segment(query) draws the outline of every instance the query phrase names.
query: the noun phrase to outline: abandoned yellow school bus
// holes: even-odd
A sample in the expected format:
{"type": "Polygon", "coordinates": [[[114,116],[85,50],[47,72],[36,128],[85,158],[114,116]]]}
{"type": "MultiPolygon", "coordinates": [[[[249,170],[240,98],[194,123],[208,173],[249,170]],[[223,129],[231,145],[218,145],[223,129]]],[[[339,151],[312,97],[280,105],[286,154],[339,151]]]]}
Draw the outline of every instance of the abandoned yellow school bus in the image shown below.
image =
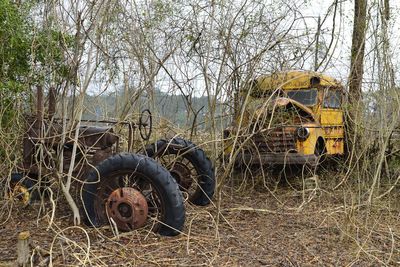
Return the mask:
{"type": "Polygon", "coordinates": [[[236,165],[270,164],[274,165],[303,164],[317,165],[323,155],[344,155],[344,128],[342,104],[344,92],[343,86],[336,79],[320,73],[307,71],[289,71],[262,76],[247,84],[240,94],[241,109],[235,116],[233,125],[224,131],[225,158],[234,158],[236,165]]]}

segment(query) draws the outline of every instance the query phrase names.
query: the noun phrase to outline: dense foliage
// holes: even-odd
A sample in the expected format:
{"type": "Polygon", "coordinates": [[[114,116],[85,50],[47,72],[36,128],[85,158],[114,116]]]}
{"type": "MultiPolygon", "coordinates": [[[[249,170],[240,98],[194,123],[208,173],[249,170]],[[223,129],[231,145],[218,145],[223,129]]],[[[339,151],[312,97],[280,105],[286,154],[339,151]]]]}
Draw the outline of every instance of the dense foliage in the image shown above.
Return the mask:
{"type": "Polygon", "coordinates": [[[26,78],[29,71],[29,64],[30,44],[28,26],[26,22],[14,4],[7,0],[0,0],[0,66],[1,70],[0,75],[0,86],[4,91],[4,89],[16,92],[23,89],[24,79],[26,78]]]}
{"type": "Polygon", "coordinates": [[[13,106],[14,99],[16,94],[26,89],[26,79],[29,73],[29,64],[30,44],[28,32],[28,25],[14,4],[7,0],[0,0],[0,85],[0,108],[2,115],[1,125],[4,126],[4,124],[10,120],[14,113],[13,106]]]}
{"type": "Polygon", "coordinates": [[[64,59],[64,48],[69,47],[71,43],[69,36],[48,26],[43,29],[37,27],[33,21],[27,14],[29,14],[29,7],[25,7],[17,6],[14,2],[7,0],[0,0],[0,98],[1,126],[5,128],[15,115],[18,109],[16,100],[21,98],[21,93],[28,93],[31,86],[44,83],[49,84],[53,83],[60,84],[68,75],[68,69],[64,59]]]}

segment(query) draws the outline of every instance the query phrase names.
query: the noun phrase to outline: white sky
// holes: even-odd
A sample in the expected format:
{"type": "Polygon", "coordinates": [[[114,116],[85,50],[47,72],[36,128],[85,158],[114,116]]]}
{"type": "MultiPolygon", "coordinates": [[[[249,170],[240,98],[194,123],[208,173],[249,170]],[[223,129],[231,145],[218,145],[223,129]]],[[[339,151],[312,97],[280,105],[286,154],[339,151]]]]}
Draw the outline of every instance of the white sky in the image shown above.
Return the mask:
{"type": "MultiPolygon", "coordinates": [[[[330,65],[324,72],[344,82],[346,82],[349,71],[350,57],[351,37],[353,25],[353,15],[354,1],[348,0],[340,1],[339,8],[335,23],[335,38],[333,48],[330,52],[333,54],[330,65]]],[[[321,0],[310,0],[304,8],[302,12],[303,16],[305,16],[307,25],[315,31],[317,27],[317,22],[318,16],[321,16],[321,21],[334,1],[334,0],[327,1],[321,0]]],[[[398,23],[400,11],[400,1],[396,0],[390,0],[391,8],[391,21],[390,21],[392,32],[390,32],[391,42],[391,48],[395,51],[400,44],[400,23],[398,23]]],[[[322,27],[323,30],[330,32],[333,26],[333,8],[322,27]]],[[[165,80],[158,83],[162,90],[166,91],[172,87],[173,85],[167,76],[165,80]]],[[[394,54],[392,58],[392,62],[396,69],[397,73],[399,72],[397,68],[400,62],[396,54],[394,54]]],[[[365,66],[367,75],[364,80],[368,80],[368,73],[370,73],[371,63],[366,61],[365,66]]],[[[193,85],[201,91],[203,87],[203,81],[197,82],[193,85]]],[[[366,54],[369,54],[370,46],[367,46],[366,50],[366,54]]],[[[370,4],[381,0],[369,0],[370,4]]],[[[372,19],[374,19],[374,14],[371,14],[372,19]]],[[[329,33],[324,37],[329,38],[329,33]]],[[[331,41],[327,39],[326,42],[331,41]]]]}
{"type": "MultiPolygon", "coordinates": [[[[353,23],[354,1],[346,0],[341,3],[341,14],[338,14],[336,21],[337,33],[339,33],[338,45],[334,53],[333,60],[335,67],[326,70],[325,72],[345,82],[348,76],[350,60],[350,53],[353,23]]],[[[396,51],[400,44],[400,25],[399,21],[400,7],[400,1],[396,0],[390,0],[390,17],[389,34],[391,41],[391,50],[396,51]]],[[[304,12],[305,15],[310,16],[321,16],[321,19],[327,12],[329,7],[335,0],[328,1],[320,0],[312,0],[308,2],[310,6],[304,12]]],[[[400,62],[397,53],[393,53],[392,59],[392,63],[398,74],[399,70],[397,68],[400,62]]],[[[324,26],[331,29],[333,25],[332,20],[332,16],[329,16],[324,26]]],[[[365,66],[367,75],[364,80],[368,80],[368,74],[371,63],[366,59],[365,66]]],[[[375,15],[373,10],[370,10],[371,19],[375,20],[375,15]]],[[[379,2],[381,0],[369,0],[369,5],[379,2]]],[[[367,45],[366,50],[366,55],[368,55],[371,49],[371,47],[367,45]]],[[[375,23],[375,21],[370,21],[368,25],[371,30],[371,23],[375,23]]]]}

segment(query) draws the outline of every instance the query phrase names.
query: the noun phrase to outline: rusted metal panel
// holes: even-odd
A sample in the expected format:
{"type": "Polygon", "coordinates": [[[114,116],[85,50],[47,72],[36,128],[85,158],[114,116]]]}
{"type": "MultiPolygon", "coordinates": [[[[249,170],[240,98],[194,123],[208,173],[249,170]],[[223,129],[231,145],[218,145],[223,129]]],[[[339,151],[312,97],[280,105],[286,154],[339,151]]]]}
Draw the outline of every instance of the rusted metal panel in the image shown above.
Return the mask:
{"type": "Polygon", "coordinates": [[[292,151],[296,149],[295,139],[292,127],[288,128],[280,127],[282,128],[275,128],[271,130],[262,132],[263,133],[255,134],[251,140],[245,147],[246,150],[256,153],[257,152],[281,152],[292,151]]]}
{"type": "Polygon", "coordinates": [[[102,127],[82,126],[79,130],[79,141],[82,145],[90,147],[96,147],[105,148],[110,147],[118,141],[118,136],[115,135],[112,127],[102,127]]]}
{"type": "Polygon", "coordinates": [[[342,138],[338,139],[328,139],[324,142],[326,142],[327,153],[330,154],[335,155],[344,153],[341,151],[344,151],[344,139],[342,138]]]}

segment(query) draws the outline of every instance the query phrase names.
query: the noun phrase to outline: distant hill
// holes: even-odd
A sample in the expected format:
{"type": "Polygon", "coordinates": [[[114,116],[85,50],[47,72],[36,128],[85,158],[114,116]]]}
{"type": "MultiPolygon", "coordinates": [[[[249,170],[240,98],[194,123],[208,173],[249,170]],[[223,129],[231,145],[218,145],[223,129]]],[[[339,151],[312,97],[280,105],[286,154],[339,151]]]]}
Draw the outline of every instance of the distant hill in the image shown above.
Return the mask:
{"type": "MultiPolygon", "coordinates": [[[[135,102],[129,110],[129,99],[136,98],[131,95],[127,95],[122,91],[110,93],[106,93],[96,96],[90,95],[86,95],[84,103],[85,109],[83,115],[83,119],[92,119],[96,120],[109,119],[117,119],[121,118],[121,115],[128,113],[129,115],[137,113],[146,108],[150,109],[155,118],[160,117],[170,121],[179,127],[186,127],[191,126],[194,116],[193,112],[188,106],[184,96],[175,94],[175,95],[163,92],[157,90],[150,96],[143,95],[131,101],[135,102]]],[[[208,98],[204,96],[200,97],[191,97],[189,100],[194,111],[199,112],[196,122],[199,123],[204,121],[205,117],[209,110],[208,102],[208,98]]],[[[219,104],[218,113],[220,115],[222,111],[222,104],[219,104]]],[[[200,128],[204,128],[204,124],[200,127],[200,128]]]]}

